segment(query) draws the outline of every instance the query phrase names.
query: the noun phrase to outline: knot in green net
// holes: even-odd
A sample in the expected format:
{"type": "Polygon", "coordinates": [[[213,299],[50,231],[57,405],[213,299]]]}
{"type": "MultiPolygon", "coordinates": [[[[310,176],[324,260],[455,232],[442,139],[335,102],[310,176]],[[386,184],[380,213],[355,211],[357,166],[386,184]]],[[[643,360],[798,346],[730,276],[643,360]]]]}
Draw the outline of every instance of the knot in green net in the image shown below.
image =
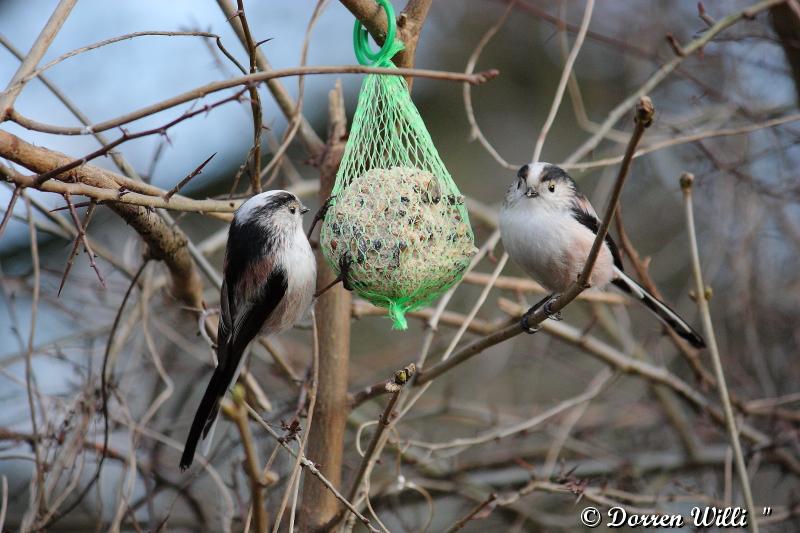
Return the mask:
{"type": "MultiPolygon", "coordinates": [[[[366,75],[362,85],[350,134],[332,193],[331,205],[321,228],[320,241],[325,258],[333,270],[339,273],[343,258],[349,261],[348,277],[354,291],[372,303],[388,309],[395,328],[406,329],[405,313],[428,305],[460,279],[476,251],[464,199],[440,158],[421,117],[410,97],[405,79],[399,75],[366,75]]],[[[359,62],[367,59],[393,68],[390,59],[403,45],[394,41],[394,13],[386,0],[380,0],[389,21],[387,40],[380,52],[367,54],[365,31],[356,23],[354,39],[359,62]]]]}

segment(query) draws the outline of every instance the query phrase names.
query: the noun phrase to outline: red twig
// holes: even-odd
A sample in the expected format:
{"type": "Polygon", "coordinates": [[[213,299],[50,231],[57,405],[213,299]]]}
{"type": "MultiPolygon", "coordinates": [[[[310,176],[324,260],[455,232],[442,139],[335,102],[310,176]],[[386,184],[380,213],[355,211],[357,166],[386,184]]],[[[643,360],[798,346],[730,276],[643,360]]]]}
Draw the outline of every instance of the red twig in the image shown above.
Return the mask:
{"type": "Polygon", "coordinates": [[[95,260],[96,256],[89,243],[85,230],[89,223],[96,204],[91,202],[87,210],[84,223],[82,225],[75,207],[71,200],[71,195],[67,192],[64,197],[69,209],[70,214],[78,232],[75,239],[64,273],[62,277],[57,296],[60,297],[62,291],[69,273],[71,269],[81,243],[82,243],[89,258],[90,265],[95,272],[102,287],[105,289],[106,285],[103,277],[98,268],[95,260]]]}
{"type": "Polygon", "coordinates": [[[35,186],[38,187],[48,180],[84,164],[96,158],[107,154],[114,148],[125,142],[135,139],[156,134],[166,135],[167,130],[173,126],[185,120],[189,119],[202,113],[206,113],[217,107],[232,101],[238,101],[247,89],[245,88],[237,92],[233,95],[211,104],[208,104],[194,111],[188,112],[160,127],[154,128],[131,134],[124,130],[122,136],[91,153],[83,157],[39,175],[35,181],[35,186]]]}
{"type": "Polygon", "coordinates": [[[164,200],[168,202],[174,194],[178,192],[196,176],[202,173],[203,168],[214,158],[217,153],[216,152],[210,156],[193,171],[184,178],[177,184],[163,195],[164,200]]]}

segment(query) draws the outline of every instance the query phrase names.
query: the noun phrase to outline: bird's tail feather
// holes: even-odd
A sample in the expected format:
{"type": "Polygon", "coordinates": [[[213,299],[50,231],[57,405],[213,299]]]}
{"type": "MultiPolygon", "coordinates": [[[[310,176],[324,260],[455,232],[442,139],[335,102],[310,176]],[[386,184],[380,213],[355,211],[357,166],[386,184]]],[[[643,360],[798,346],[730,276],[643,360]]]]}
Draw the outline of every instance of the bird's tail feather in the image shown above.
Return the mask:
{"type": "Polygon", "coordinates": [[[245,360],[245,353],[236,358],[230,353],[220,351],[219,355],[221,363],[215,370],[198,408],[189,433],[180,462],[180,470],[186,470],[192,463],[200,439],[207,439],[206,443],[203,448],[204,455],[208,455],[212,442],[221,401],[226,392],[237,380],[245,360]],[[238,364],[234,368],[228,363],[233,360],[238,360],[238,364]]]}
{"type": "Polygon", "coordinates": [[[215,371],[204,394],[196,413],[188,435],[180,462],[180,466],[181,470],[186,470],[192,464],[197,445],[201,438],[205,438],[214,422],[218,411],[221,398],[220,389],[224,395],[225,388],[220,387],[220,380],[223,378],[222,373],[222,369],[218,367],[215,371]]]}
{"type": "Polygon", "coordinates": [[[696,348],[704,348],[706,345],[704,340],[700,334],[696,331],[674,311],[664,303],[656,298],[643,287],[629,277],[621,270],[615,267],[615,271],[616,277],[612,283],[619,288],[633,297],[639,300],[655,314],[657,318],[696,348]]]}

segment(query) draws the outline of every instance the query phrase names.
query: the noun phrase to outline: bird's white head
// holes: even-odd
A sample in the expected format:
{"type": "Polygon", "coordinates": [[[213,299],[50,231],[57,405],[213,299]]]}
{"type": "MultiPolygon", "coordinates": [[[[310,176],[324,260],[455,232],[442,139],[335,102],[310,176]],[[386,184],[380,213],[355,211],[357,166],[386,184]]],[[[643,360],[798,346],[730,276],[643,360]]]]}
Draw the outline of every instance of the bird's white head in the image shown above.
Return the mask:
{"type": "Polygon", "coordinates": [[[504,208],[512,208],[520,204],[556,210],[569,208],[577,193],[576,185],[573,179],[560,167],[547,163],[540,162],[522,165],[507,191],[504,204],[504,208]]]}
{"type": "Polygon", "coordinates": [[[288,233],[298,229],[302,230],[302,215],[308,211],[296,195],[283,190],[271,190],[255,195],[242,204],[237,210],[234,217],[234,222],[239,225],[256,224],[272,231],[288,233]]]}

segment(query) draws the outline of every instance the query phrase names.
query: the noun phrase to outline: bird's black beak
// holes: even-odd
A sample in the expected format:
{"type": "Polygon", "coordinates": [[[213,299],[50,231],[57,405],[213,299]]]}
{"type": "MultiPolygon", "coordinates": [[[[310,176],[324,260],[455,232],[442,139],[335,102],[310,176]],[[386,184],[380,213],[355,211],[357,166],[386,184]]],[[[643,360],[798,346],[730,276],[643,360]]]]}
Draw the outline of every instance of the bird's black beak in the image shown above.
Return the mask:
{"type": "Polygon", "coordinates": [[[304,214],[308,212],[309,210],[309,208],[301,204],[300,209],[300,214],[304,214]]]}
{"type": "Polygon", "coordinates": [[[533,198],[538,196],[540,194],[532,187],[528,187],[526,190],[525,195],[529,198],[533,198]]]}

